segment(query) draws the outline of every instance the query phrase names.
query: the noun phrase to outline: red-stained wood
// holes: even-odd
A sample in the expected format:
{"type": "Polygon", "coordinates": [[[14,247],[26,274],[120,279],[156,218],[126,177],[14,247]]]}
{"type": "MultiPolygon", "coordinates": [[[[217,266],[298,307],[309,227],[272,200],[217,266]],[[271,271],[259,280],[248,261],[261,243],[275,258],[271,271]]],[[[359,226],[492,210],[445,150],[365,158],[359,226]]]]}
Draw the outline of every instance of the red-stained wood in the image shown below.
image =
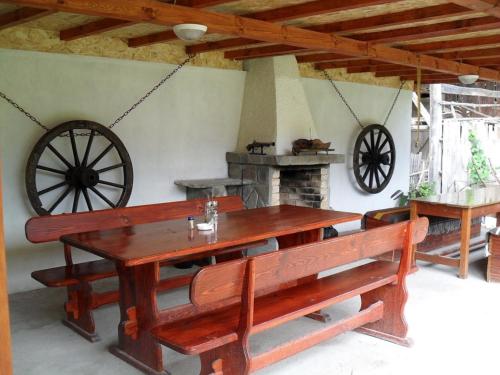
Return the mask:
{"type": "Polygon", "coordinates": [[[23,7],[0,15],[0,30],[20,25],[24,23],[32,21],[55,13],[55,11],[43,9],[33,8],[27,7],[23,7]]]}
{"type": "MultiPolygon", "coordinates": [[[[86,212],[35,217],[28,220],[25,227],[26,237],[30,242],[37,243],[56,241],[63,235],[99,230],[126,227],[141,224],[167,220],[171,220],[203,215],[206,199],[195,199],[183,201],[162,203],[86,212]]],[[[214,198],[218,203],[219,212],[227,212],[240,210],[244,208],[241,198],[236,196],[214,198]]]]}
{"type": "MultiPolygon", "coordinates": [[[[452,16],[464,16],[473,14],[474,13],[466,8],[451,4],[443,4],[429,7],[369,17],[306,27],[306,29],[325,33],[334,33],[341,35],[358,32],[366,31],[370,29],[384,27],[402,26],[408,23],[419,21],[431,21],[452,16]]],[[[227,49],[233,47],[247,47],[253,44],[259,43],[259,41],[241,38],[225,40],[218,44],[204,43],[188,47],[187,50],[192,53],[198,53],[212,51],[220,49],[227,49]]],[[[284,46],[275,46],[278,52],[280,48],[284,49],[284,46]]],[[[352,2],[342,2],[347,6],[352,2]]]]}
{"type": "Polygon", "coordinates": [[[12,375],[12,363],[11,340],[10,328],[9,305],[8,296],[7,273],[4,233],[2,187],[2,177],[1,162],[0,165],[0,343],[0,374],[12,375]]]}
{"type": "Polygon", "coordinates": [[[90,3],[86,0],[5,0],[8,2],[33,7],[40,7],[60,11],[104,17],[116,18],[138,22],[146,22],[169,26],[189,21],[206,25],[211,32],[279,44],[285,44],[315,50],[321,50],[393,63],[437,71],[447,74],[478,74],[481,79],[491,81],[500,81],[500,72],[494,70],[451,61],[426,55],[416,54],[396,48],[360,41],[353,39],[305,29],[293,26],[283,26],[266,21],[174,5],[151,0],[108,0],[104,2],[95,2],[90,3]]]}
{"type": "MultiPolygon", "coordinates": [[[[496,229],[490,231],[489,234],[488,250],[489,252],[487,268],[487,282],[500,282],[500,231],[497,227],[496,229]]],[[[497,215],[497,225],[500,224],[498,218],[500,215],[497,215]]]]}
{"type": "Polygon", "coordinates": [[[500,45],[500,35],[489,35],[489,36],[465,38],[462,39],[432,42],[429,42],[417,44],[407,45],[403,47],[406,50],[414,52],[432,53],[439,52],[443,52],[459,50],[466,50],[475,49],[479,46],[483,47],[500,45]]]}
{"type": "Polygon", "coordinates": [[[286,250],[204,268],[198,272],[191,285],[191,300],[194,306],[212,306],[212,310],[206,310],[197,315],[156,326],[152,334],[163,344],[184,354],[200,354],[202,368],[200,374],[211,374],[215,371],[234,375],[248,374],[292,355],[346,331],[361,328],[362,332],[403,345],[408,343],[406,336],[407,327],[404,318],[404,308],[407,298],[405,279],[411,267],[411,245],[423,241],[429,224],[425,217],[415,221],[400,223],[342,237],[294,247],[286,250]],[[249,356],[248,337],[306,315],[317,310],[353,297],[361,294],[362,304],[360,312],[351,317],[289,342],[253,358],[249,356]],[[376,261],[319,279],[265,295],[259,295],[258,291],[295,279],[383,253],[394,247],[403,248],[403,255],[399,263],[376,261]],[[228,306],[221,309],[220,305],[225,300],[228,306]]]}
{"type": "Polygon", "coordinates": [[[65,235],[60,238],[63,242],[105,258],[122,262],[128,266],[143,264],[151,262],[168,260],[215,250],[228,248],[245,244],[317,229],[337,224],[361,219],[362,215],[355,213],[315,209],[304,207],[283,205],[230,212],[219,214],[218,231],[206,233],[197,231],[190,238],[185,220],[173,220],[135,225],[129,227],[65,235]]]}
{"type": "MultiPolygon", "coordinates": [[[[49,287],[67,287],[67,301],[65,305],[66,318],[63,323],[91,342],[99,340],[95,327],[92,311],[100,306],[118,301],[118,295],[116,291],[110,292],[105,295],[93,292],[91,283],[97,280],[118,276],[114,262],[107,259],[73,264],[71,256],[71,246],[64,244],[64,251],[66,266],[57,267],[35,271],[31,274],[34,279],[49,287]]],[[[29,220],[26,225],[26,234],[28,239],[35,243],[52,241],[58,239],[61,235],[86,230],[102,228],[126,228],[130,225],[197,215],[202,214],[204,207],[204,199],[193,200],[104,210],[84,213],[66,214],[51,216],[36,217],[29,220]]],[[[259,242],[239,247],[215,251],[210,254],[197,254],[180,259],[172,258],[165,266],[181,261],[187,261],[197,259],[206,256],[240,252],[248,247],[263,244],[259,242]]],[[[239,196],[217,198],[220,212],[234,211],[243,209],[243,202],[239,196]]],[[[162,280],[158,286],[158,291],[165,291],[189,284],[191,276],[162,280]]]]}
{"type": "Polygon", "coordinates": [[[500,6],[496,0],[453,0],[452,2],[460,5],[474,10],[488,13],[496,17],[500,18],[500,6]]]}
{"type": "MultiPolygon", "coordinates": [[[[332,0],[328,1],[320,0],[316,0],[272,9],[246,14],[243,17],[265,21],[274,22],[282,22],[294,19],[308,17],[323,14],[350,10],[366,6],[370,6],[383,4],[392,2],[387,0],[355,0],[347,2],[340,0],[332,0]]],[[[175,34],[170,31],[167,31],[129,39],[129,47],[137,47],[156,43],[165,42],[176,38],[175,34]]],[[[248,39],[243,39],[247,45],[254,42],[248,39]]]]}
{"type": "Polygon", "coordinates": [[[65,41],[69,41],[109,31],[128,26],[134,25],[135,22],[123,20],[109,18],[105,18],[85,24],[66,29],[60,31],[59,36],[61,40],[65,41]]]}

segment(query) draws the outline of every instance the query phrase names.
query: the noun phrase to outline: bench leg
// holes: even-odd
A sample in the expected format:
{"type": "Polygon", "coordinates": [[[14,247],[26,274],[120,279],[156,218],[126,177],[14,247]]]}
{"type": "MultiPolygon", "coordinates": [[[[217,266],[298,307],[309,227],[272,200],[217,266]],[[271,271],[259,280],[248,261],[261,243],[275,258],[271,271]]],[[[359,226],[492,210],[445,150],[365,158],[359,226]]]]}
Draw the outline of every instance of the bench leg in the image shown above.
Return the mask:
{"type": "Polygon", "coordinates": [[[376,289],[361,295],[361,311],[378,301],[383,301],[384,307],[383,318],[373,323],[370,323],[357,329],[357,331],[366,334],[379,338],[404,346],[411,346],[411,340],[406,337],[408,328],[404,315],[404,309],[407,299],[407,294],[406,285],[387,285],[376,289]]]}
{"type": "Polygon", "coordinates": [[[200,375],[246,375],[250,374],[250,356],[248,348],[248,342],[237,341],[214,349],[210,351],[200,354],[201,368],[200,375]]]}
{"type": "Polygon", "coordinates": [[[95,325],[92,312],[92,286],[87,282],[80,282],[78,285],[72,285],[67,287],[68,299],[65,305],[66,317],[63,321],[63,324],[70,328],[90,342],[95,342],[101,340],[95,330],[95,325]]]}

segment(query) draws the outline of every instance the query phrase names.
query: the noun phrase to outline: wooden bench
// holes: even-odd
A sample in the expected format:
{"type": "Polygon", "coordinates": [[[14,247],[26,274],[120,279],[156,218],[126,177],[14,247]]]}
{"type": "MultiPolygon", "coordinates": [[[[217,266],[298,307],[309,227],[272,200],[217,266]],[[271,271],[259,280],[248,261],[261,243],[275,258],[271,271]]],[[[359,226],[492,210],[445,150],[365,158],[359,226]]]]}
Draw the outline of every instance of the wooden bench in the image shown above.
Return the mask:
{"type": "MultiPolygon", "coordinates": [[[[42,243],[56,241],[64,235],[101,229],[110,229],[166,220],[185,219],[189,216],[201,216],[204,212],[205,199],[192,200],[110,209],[89,212],[48,216],[34,217],[27,221],[25,228],[27,239],[34,243],[42,243]]],[[[92,342],[99,340],[95,327],[92,311],[101,306],[118,301],[118,291],[99,293],[92,291],[91,282],[112,277],[117,275],[114,262],[105,259],[73,264],[71,246],[64,246],[64,252],[66,265],[58,267],[34,271],[30,276],[47,287],[67,287],[67,300],[65,304],[66,318],[63,323],[74,330],[85,338],[92,342]]],[[[243,202],[239,196],[217,197],[219,213],[244,209],[243,202]]],[[[192,274],[161,280],[158,291],[163,291],[187,285],[192,281],[192,274]]],[[[228,253],[235,254],[242,248],[221,249],[209,255],[217,255],[222,258],[228,253]]],[[[189,259],[185,258],[178,261],[183,261],[205,257],[205,253],[189,259]]],[[[177,262],[173,261],[162,265],[170,265],[177,262]]]]}
{"type": "Polygon", "coordinates": [[[356,329],[360,332],[403,345],[408,345],[410,341],[406,338],[407,326],[404,317],[404,308],[407,298],[405,279],[411,266],[411,246],[424,240],[428,227],[428,219],[420,218],[350,235],[299,246],[285,250],[228,262],[203,268],[196,275],[191,283],[190,296],[191,304],[170,309],[170,317],[152,330],[153,334],[163,345],[186,355],[200,354],[202,374],[232,375],[247,374],[297,353],[343,332],[356,329]],[[304,337],[288,342],[252,358],[249,351],[249,337],[253,335],[356,296],[361,296],[361,310],[353,316],[329,325],[325,325],[304,337]],[[399,263],[375,261],[335,274],[317,279],[315,275],[320,272],[367,258],[372,258],[396,248],[403,248],[403,254],[399,263]],[[295,280],[295,286],[289,286],[295,280]]]}

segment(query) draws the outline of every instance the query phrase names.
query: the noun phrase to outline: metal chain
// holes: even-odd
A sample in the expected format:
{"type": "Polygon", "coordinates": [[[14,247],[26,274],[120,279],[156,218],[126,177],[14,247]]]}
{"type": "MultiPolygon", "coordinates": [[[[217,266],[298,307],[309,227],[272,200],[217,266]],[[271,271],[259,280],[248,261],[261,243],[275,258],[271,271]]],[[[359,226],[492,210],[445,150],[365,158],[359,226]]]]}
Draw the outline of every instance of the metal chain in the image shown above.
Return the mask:
{"type": "MultiPolygon", "coordinates": [[[[349,104],[335,83],[326,70],[322,70],[325,77],[331,84],[339,96],[357,122],[360,127],[364,130],[364,127],[358,116],[356,114],[353,109],[349,104]]],[[[383,126],[386,126],[387,122],[389,118],[392,113],[401,91],[406,81],[402,81],[398,91],[386,116],[383,126]]]]}
{"type": "Polygon", "coordinates": [[[359,126],[363,129],[364,127],[356,114],[336,85],[333,80],[329,75],[326,70],[323,70],[323,73],[326,78],[331,84],[337,93],[348,109],[352,115],[358,123],[359,126]]]}
{"type": "Polygon", "coordinates": [[[27,117],[37,124],[39,126],[44,129],[44,130],[49,131],[50,129],[41,123],[36,117],[32,115],[28,112],[22,107],[7,96],[7,95],[0,91],[0,97],[2,98],[22,113],[27,117]]]}
{"type": "MultiPolygon", "coordinates": [[[[144,95],[120,116],[112,123],[107,127],[111,129],[121,121],[152,94],[156,91],[168,80],[173,76],[189,62],[196,56],[191,54],[173,70],[164,77],[150,90],[144,95]]],[[[46,131],[50,131],[51,129],[41,123],[37,118],[27,111],[4,93],[0,91],[0,97],[2,98],[18,110],[35,123],[46,131]]],[[[87,133],[75,133],[74,136],[88,136],[91,134],[86,132],[87,133]]],[[[61,134],[60,137],[69,137],[69,134],[61,134]]]]}

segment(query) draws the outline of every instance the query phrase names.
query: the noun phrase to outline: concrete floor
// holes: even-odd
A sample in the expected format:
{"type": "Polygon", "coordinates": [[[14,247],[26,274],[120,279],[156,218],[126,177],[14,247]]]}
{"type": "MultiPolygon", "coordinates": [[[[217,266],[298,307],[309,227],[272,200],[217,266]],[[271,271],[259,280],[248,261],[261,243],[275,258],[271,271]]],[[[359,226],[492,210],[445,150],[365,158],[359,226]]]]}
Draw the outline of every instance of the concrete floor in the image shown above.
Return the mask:
{"type": "MultiPolygon", "coordinates": [[[[489,283],[485,281],[486,260],[480,258],[485,252],[476,252],[479,259],[471,264],[470,275],[467,280],[458,279],[451,268],[421,264],[420,271],[408,278],[408,287],[410,296],[406,309],[406,316],[410,328],[409,335],[414,341],[414,346],[410,348],[401,347],[375,338],[352,332],[347,333],[260,371],[259,374],[288,375],[300,374],[335,375],[447,374],[459,375],[464,374],[500,374],[500,362],[497,358],[500,333],[500,284],[489,283]]],[[[127,375],[140,374],[136,370],[107,352],[107,347],[115,341],[119,314],[117,306],[106,306],[95,312],[96,323],[102,341],[92,344],[84,340],[60,323],[64,291],[48,288],[11,296],[11,317],[12,323],[14,366],[16,375],[55,375],[63,374],[96,375],[127,375]]],[[[303,318],[252,338],[252,351],[260,352],[282,341],[321,326],[318,322],[303,318]]],[[[181,355],[164,348],[165,363],[173,375],[197,374],[199,370],[198,358],[181,355]]],[[[359,297],[327,310],[335,319],[339,319],[357,310],[359,306],[359,297]]],[[[183,303],[186,299],[186,289],[159,296],[161,305],[183,303]]],[[[110,288],[109,281],[100,288],[110,288]]]]}

